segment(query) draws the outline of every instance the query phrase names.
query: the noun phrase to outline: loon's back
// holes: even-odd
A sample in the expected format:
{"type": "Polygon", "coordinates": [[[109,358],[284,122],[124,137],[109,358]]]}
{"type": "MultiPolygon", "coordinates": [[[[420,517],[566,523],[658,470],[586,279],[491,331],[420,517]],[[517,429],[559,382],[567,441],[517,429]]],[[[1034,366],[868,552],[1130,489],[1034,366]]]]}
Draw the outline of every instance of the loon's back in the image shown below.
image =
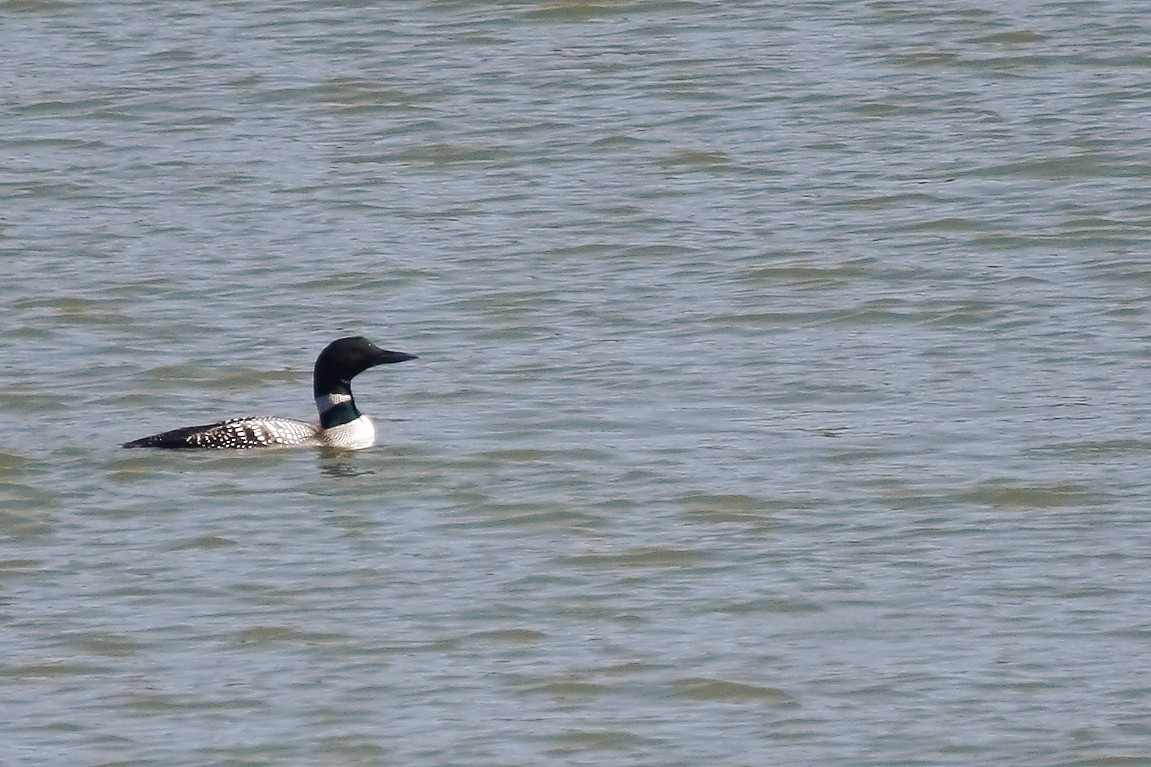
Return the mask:
{"type": "Polygon", "coordinates": [[[273,417],[253,417],[249,418],[237,418],[211,424],[179,428],[128,442],[122,446],[127,448],[144,447],[171,448],[244,449],[262,447],[314,445],[324,444],[318,440],[321,430],[319,426],[297,420],[273,417]]]}
{"type": "Polygon", "coordinates": [[[375,441],[375,429],[370,419],[357,410],[349,383],[355,375],[377,365],[415,359],[414,355],[381,349],[362,337],[348,337],[332,342],[320,354],[314,367],[313,390],[321,422],[317,425],[293,419],[273,417],[238,418],[205,425],[175,429],[124,443],[125,448],[150,447],[162,448],[243,449],[265,447],[309,446],[328,446],[349,449],[360,449],[372,446],[375,441]]]}

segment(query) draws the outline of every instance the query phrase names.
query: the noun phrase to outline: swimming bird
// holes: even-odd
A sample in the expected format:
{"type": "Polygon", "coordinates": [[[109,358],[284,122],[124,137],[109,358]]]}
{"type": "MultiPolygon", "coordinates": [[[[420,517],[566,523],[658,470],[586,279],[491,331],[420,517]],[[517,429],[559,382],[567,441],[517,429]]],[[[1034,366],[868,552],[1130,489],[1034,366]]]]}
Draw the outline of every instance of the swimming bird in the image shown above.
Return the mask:
{"type": "Polygon", "coordinates": [[[365,370],[378,365],[416,359],[415,355],[382,349],[361,336],[341,338],[331,343],[319,355],[314,366],[313,389],[320,420],[318,425],[293,419],[270,417],[237,418],[205,425],[180,428],[126,442],[123,447],[234,449],[297,446],[325,446],[355,450],[375,445],[375,429],[370,419],[357,409],[350,387],[351,379],[365,370]]]}

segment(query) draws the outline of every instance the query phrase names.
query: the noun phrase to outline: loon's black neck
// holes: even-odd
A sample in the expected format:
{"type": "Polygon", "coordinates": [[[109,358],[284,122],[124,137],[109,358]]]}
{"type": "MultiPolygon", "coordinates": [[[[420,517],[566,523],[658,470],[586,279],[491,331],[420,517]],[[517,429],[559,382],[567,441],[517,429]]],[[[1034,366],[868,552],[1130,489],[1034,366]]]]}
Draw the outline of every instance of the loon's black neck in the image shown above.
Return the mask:
{"type": "Polygon", "coordinates": [[[360,417],[361,413],[357,408],[349,386],[345,381],[341,386],[335,387],[330,386],[326,388],[338,390],[322,393],[316,392],[316,403],[319,411],[321,428],[326,429],[348,423],[360,417]]]}

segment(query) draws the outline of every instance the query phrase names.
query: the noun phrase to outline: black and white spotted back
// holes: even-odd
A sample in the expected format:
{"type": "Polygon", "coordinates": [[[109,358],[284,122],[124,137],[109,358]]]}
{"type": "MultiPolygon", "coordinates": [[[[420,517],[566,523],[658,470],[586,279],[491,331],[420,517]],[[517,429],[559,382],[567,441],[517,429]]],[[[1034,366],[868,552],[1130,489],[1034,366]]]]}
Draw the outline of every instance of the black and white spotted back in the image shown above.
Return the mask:
{"type": "Polygon", "coordinates": [[[232,419],[212,424],[180,428],[136,440],[127,444],[127,447],[202,448],[213,449],[240,449],[264,447],[314,445],[322,444],[317,438],[320,431],[318,426],[292,419],[269,417],[249,417],[232,419]]]}

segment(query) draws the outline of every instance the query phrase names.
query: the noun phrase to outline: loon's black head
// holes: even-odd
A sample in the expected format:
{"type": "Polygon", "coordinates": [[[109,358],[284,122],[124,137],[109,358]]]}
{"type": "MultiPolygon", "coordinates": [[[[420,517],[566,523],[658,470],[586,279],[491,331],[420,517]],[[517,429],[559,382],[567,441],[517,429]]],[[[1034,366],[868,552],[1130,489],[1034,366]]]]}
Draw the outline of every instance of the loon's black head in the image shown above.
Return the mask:
{"type": "Polygon", "coordinates": [[[342,338],[332,342],[321,352],[316,361],[314,371],[314,396],[319,397],[330,394],[350,394],[350,382],[353,377],[367,369],[381,364],[396,363],[417,358],[415,355],[382,349],[361,336],[342,338]]]}

